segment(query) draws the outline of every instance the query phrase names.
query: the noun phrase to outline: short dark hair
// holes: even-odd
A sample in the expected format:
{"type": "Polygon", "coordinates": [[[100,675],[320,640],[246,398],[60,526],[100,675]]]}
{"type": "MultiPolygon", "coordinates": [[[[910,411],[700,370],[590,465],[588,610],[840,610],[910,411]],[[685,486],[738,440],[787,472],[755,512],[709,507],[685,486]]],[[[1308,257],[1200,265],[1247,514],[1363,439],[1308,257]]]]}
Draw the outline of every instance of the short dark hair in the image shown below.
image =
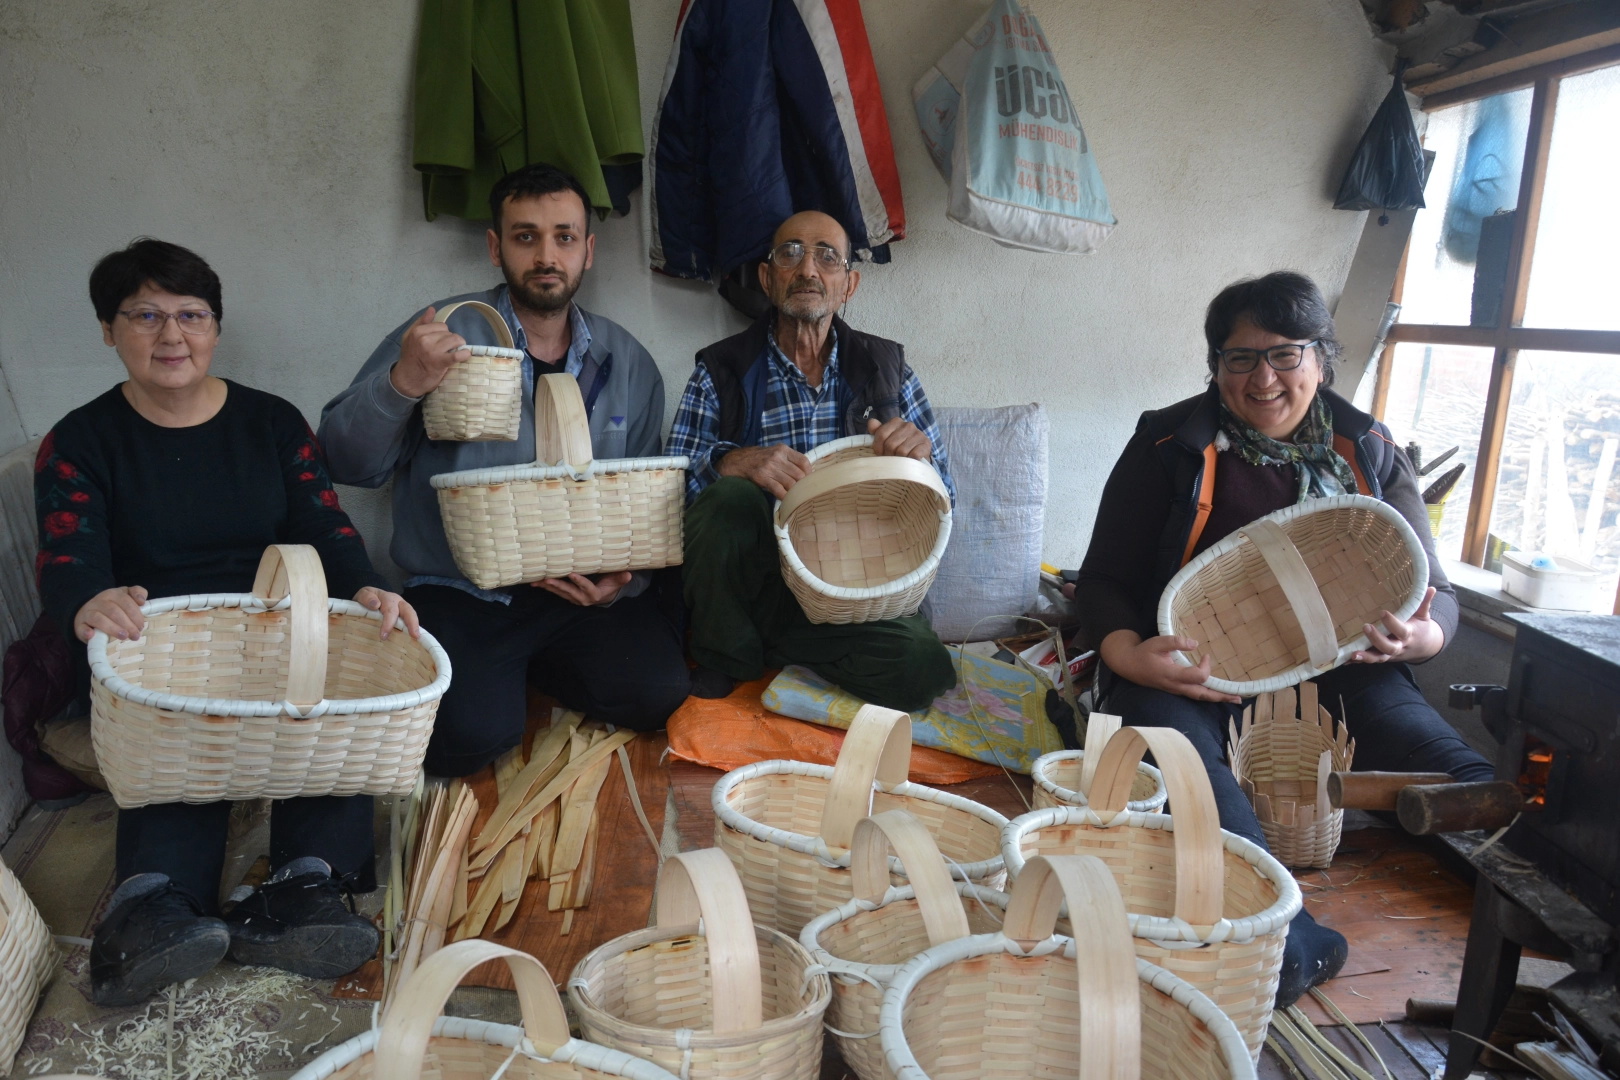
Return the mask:
{"type": "Polygon", "coordinates": [[[107,254],[94,267],[89,278],[89,294],[98,319],[104,323],[112,323],[121,305],[148,283],[174,295],[193,296],[205,300],[218,319],[223,318],[222,289],[219,277],[203,258],[186,248],[149,237],[139,237],[126,248],[107,254]]]}
{"type": "Polygon", "coordinates": [[[548,195],[570,190],[579,197],[584,211],[585,229],[589,231],[592,202],[583,184],[569,172],[546,163],[532,163],[506,174],[491,189],[489,199],[492,227],[498,234],[501,230],[502,209],[509,198],[522,198],[548,195]]]}
{"type": "Polygon", "coordinates": [[[1211,302],[1206,312],[1205,332],[1208,349],[1207,363],[1212,376],[1218,373],[1219,353],[1240,320],[1246,317],[1260,329],[1292,339],[1312,339],[1318,342],[1317,351],[1324,374],[1323,385],[1332,386],[1337,361],[1342,351],[1332,316],[1321,292],[1309,277],[1293,271],[1277,271],[1261,277],[1241,280],[1226,287],[1211,302]]]}

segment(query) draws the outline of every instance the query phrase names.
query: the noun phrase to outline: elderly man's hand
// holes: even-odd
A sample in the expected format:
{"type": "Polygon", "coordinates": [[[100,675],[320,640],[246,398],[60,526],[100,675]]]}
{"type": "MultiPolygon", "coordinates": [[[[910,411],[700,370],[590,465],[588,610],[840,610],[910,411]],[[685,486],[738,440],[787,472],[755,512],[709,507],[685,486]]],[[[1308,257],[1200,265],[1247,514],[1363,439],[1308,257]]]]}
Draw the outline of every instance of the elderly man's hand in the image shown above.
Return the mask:
{"type": "Polygon", "coordinates": [[[402,336],[400,356],[389,374],[392,384],[399,393],[409,398],[420,398],[438,387],[454,363],[467,358],[471,355],[463,338],[449,330],[445,324],[435,321],[436,311],[431,305],[402,336]]]}
{"type": "Polygon", "coordinates": [[[809,458],[783,443],[768,447],[740,447],[729,451],[721,459],[716,471],[723,476],[738,476],[749,480],[777,499],[781,499],[796,483],[810,472],[809,458]]]}
{"type": "Polygon", "coordinates": [[[1211,672],[1211,658],[1206,653],[1193,668],[1180,664],[1172,654],[1178,651],[1192,652],[1198,648],[1197,640],[1182,637],[1158,636],[1143,641],[1135,631],[1118,629],[1105,637],[1099,650],[1102,659],[1112,671],[1131,682],[1195,700],[1237,703],[1242,699],[1204,685],[1211,672]]]}
{"type": "Polygon", "coordinates": [[[873,437],[873,451],[874,455],[907,457],[930,462],[932,455],[932,446],[928,436],[909,421],[897,417],[881,423],[875,417],[867,420],[868,431],[873,437]]]}

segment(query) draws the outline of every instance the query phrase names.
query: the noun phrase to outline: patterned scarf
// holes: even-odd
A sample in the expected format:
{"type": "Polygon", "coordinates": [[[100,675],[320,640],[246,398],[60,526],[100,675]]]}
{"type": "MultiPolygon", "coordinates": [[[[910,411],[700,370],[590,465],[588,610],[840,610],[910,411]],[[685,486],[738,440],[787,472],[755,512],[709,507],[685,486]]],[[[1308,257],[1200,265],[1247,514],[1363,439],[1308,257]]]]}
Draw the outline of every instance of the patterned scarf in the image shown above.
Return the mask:
{"type": "Polygon", "coordinates": [[[1231,449],[1250,465],[1297,465],[1300,482],[1298,500],[1354,493],[1358,490],[1353,469],[1332,447],[1331,412],[1318,394],[1313,400],[1304,420],[1293,436],[1293,441],[1285,443],[1268,437],[1239,419],[1222,404],[1220,434],[1228,445],[1220,449],[1231,449]]]}

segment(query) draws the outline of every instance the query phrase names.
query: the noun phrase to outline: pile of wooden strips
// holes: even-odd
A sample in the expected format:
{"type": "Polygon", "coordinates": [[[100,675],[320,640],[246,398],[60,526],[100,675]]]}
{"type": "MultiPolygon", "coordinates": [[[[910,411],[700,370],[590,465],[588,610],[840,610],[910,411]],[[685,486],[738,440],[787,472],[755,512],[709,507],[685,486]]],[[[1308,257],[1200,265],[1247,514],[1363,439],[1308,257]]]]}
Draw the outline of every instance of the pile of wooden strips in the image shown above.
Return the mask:
{"type": "Polygon", "coordinates": [[[1319,989],[1311,988],[1310,992],[1324,1007],[1371,1055],[1383,1074],[1379,1078],[1353,1061],[1342,1050],[1327,1039],[1296,1004],[1273,1013],[1271,1027],[1273,1035],[1267,1035],[1266,1044],[1276,1055],[1294,1080],[1307,1080],[1308,1075],[1323,1080],[1394,1080],[1392,1072],[1363,1032],[1319,989]],[[1279,1043],[1278,1035],[1298,1054],[1298,1065],[1279,1043]]]}
{"type": "Polygon", "coordinates": [[[383,1000],[385,1004],[425,958],[443,947],[457,907],[465,908],[465,882],[467,845],[479,804],[463,781],[456,780],[447,787],[424,788],[419,780],[403,822],[395,814],[390,887],[385,902],[385,925],[390,933],[385,945],[385,982],[383,1000]]]}

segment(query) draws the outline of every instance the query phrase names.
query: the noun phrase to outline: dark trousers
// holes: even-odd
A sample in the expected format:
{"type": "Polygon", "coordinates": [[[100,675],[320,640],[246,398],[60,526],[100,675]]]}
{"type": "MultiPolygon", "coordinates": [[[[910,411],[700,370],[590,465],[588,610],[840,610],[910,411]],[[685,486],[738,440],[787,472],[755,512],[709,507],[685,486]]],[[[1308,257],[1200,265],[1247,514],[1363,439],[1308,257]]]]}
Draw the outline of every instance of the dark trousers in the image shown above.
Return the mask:
{"type": "MultiPolygon", "coordinates": [[[[1492,780],[1495,770],[1423,698],[1407,664],[1347,664],[1317,678],[1320,702],[1343,723],[1357,743],[1352,768],[1359,771],[1419,771],[1448,773],[1459,781],[1492,780]]],[[[1209,774],[1223,829],[1267,846],[1249,799],[1242,793],[1227,761],[1228,724],[1235,717],[1241,727],[1241,709],[1252,704],[1252,698],[1239,706],[1216,702],[1200,702],[1114,677],[1100,711],[1121,716],[1127,726],[1169,726],[1186,735],[1198,751],[1209,774]]]]}
{"type": "MultiPolygon", "coordinates": [[[[148,871],[162,873],[199,903],[206,914],[216,912],[232,802],[200,804],[169,803],[119,811],[116,850],[117,881],[148,871]]],[[[298,857],[315,856],[327,862],[338,877],[347,879],[356,893],[375,890],[373,799],[369,795],[296,798],[274,801],[271,813],[270,862],[275,869],[298,857]]]]}
{"type": "Polygon", "coordinates": [[[511,590],[511,605],[482,600],[452,586],[424,585],[406,589],[405,598],[417,609],[421,622],[448,652],[452,667],[452,685],[441,701],[424,765],[436,775],[465,776],[475,773],[522,740],[526,724],[526,676],[532,666],[537,685],[567,706],[604,722],[639,731],[657,730],[686,698],[691,684],[678,635],[659,609],[652,589],[604,607],[581,607],[538,587],[520,586],[511,590]]]}
{"type": "Polygon", "coordinates": [[[922,615],[853,625],[812,624],[781,577],[777,543],[771,521],[771,500],[761,488],[740,477],[724,477],[708,487],[686,511],[683,580],[691,627],[691,652],[698,663],[742,681],[759,678],[766,668],[801,664],[861,699],[884,707],[907,711],[922,710],[956,684],[949,653],[922,615]]]}

